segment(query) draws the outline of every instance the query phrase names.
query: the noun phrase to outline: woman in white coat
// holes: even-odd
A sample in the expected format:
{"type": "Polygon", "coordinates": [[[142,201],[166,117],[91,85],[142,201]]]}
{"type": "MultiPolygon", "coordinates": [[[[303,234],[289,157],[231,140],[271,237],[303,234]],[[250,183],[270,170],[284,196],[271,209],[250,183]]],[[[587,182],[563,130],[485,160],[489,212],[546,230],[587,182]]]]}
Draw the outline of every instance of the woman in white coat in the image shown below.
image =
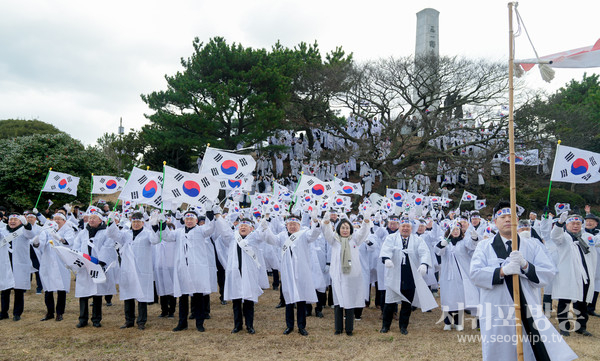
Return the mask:
{"type": "Polygon", "coordinates": [[[335,334],[340,335],[343,330],[343,313],[345,309],[346,322],[345,327],[347,335],[352,336],[354,324],[354,308],[361,308],[365,306],[364,291],[364,277],[361,266],[359,247],[370,234],[370,219],[365,219],[361,228],[354,234],[354,229],[352,225],[347,219],[343,219],[337,224],[335,234],[330,223],[329,214],[325,214],[323,224],[323,233],[326,239],[331,246],[331,257],[330,274],[332,282],[335,318],[335,334]]]}
{"type": "Polygon", "coordinates": [[[39,271],[45,293],[45,303],[48,311],[42,321],[53,319],[56,312],[56,321],[61,321],[65,310],[66,298],[66,293],[70,292],[71,277],[71,273],[66,267],[58,255],[52,248],[51,242],[64,247],[71,247],[76,237],[76,233],[72,226],[67,223],[66,216],[61,213],[56,213],[53,217],[53,222],[57,228],[48,228],[42,231],[32,245],[40,251],[40,267],[39,271]],[[57,299],[55,304],[54,297],[54,292],[57,292],[57,299]]]}
{"type": "Polygon", "coordinates": [[[460,225],[453,223],[452,224],[441,239],[434,248],[436,254],[440,256],[442,261],[439,281],[441,290],[440,301],[444,315],[444,330],[448,331],[454,326],[458,332],[463,330],[464,311],[469,303],[469,311],[476,311],[479,298],[479,294],[476,287],[472,284],[469,278],[471,256],[470,255],[471,250],[460,225]]]}
{"type": "MultiPolygon", "coordinates": [[[[137,325],[139,330],[144,330],[147,319],[147,304],[154,301],[154,283],[152,246],[160,241],[153,228],[145,227],[143,214],[138,212],[131,215],[131,229],[119,229],[114,222],[108,228],[109,237],[119,243],[120,247],[121,262],[119,282],[119,296],[124,302],[125,324],[120,327],[121,329],[133,327],[136,320],[135,315],[135,301],[138,300],[138,312],[137,325]]],[[[150,226],[156,226],[158,214],[153,214],[150,219],[150,226]]]]}

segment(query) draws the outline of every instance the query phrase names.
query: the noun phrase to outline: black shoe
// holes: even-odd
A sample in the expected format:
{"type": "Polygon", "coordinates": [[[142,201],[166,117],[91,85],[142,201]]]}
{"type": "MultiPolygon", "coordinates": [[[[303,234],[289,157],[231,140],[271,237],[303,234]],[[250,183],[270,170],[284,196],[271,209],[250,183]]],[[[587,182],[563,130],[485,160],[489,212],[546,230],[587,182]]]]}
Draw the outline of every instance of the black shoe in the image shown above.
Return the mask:
{"type": "Polygon", "coordinates": [[[7,314],[0,314],[0,320],[7,319],[9,318],[7,314]]]}
{"type": "Polygon", "coordinates": [[[205,332],[205,330],[204,326],[198,326],[196,327],[198,332],[205,332]]]}
{"type": "Polygon", "coordinates": [[[46,314],[46,316],[39,321],[45,321],[50,320],[54,318],[54,315],[46,314]]]}
{"type": "Polygon", "coordinates": [[[208,314],[203,318],[206,320],[211,319],[211,315],[209,314],[208,314]]]}
{"type": "Polygon", "coordinates": [[[185,325],[186,326],[180,325],[179,324],[171,331],[176,332],[184,330],[187,330],[189,326],[185,325]]]}
{"type": "Polygon", "coordinates": [[[168,318],[174,318],[174,314],[170,314],[169,313],[168,318]]]}
{"type": "Polygon", "coordinates": [[[134,325],[133,323],[129,324],[130,323],[125,323],[124,325],[120,326],[120,330],[121,329],[131,328],[135,326],[134,325]]]}
{"type": "Polygon", "coordinates": [[[76,326],[76,328],[82,328],[87,326],[89,324],[86,322],[79,322],[76,326]]]}
{"type": "Polygon", "coordinates": [[[566,337],[570,336],[570,332],[568,331],[564,331],[562,330],[559,332],[561,336],[566,337]]]}
{"type": "Polygon", "coordinates": [[[591,333],[585,329],[579,329],[576,331],[575,332],[584,336],[593,336],[592,333],[591,333]]]}
{"type": "Polygon", "coordinates": [[[56,320],[58,322],[63,320],[63,315],[61,314],[57,314],[56,317],[55,321],[56,320]]]}
{"type": "Polygon", "coordinates": [[[18,321],[22,318],[21,317],[16,315],[14,316],[13,317],[13,321],[18,321]]]}
{"type": "Polygon", "coordinates": [[[145,328],[145,324],[140,324],[136,327],[140,330],[145,330],[146,326],[145,328]]]}
{"type": "Polygon", "coordinates": [[[242,330],[241,326],[240,328],[236,327],[230,332],[233,334],[240,332],[242,330]]]}
{"type": "Polygon", "coordinates": [[[339,335],[343,332],[340,330],[336,330],[334,333],[334,335],[339,335]]]}
{"type": "Polygon", "coordinates": [[[285,303],[281,302],[274,308],[281,308],[285,307],[285,303]]]}
{"type": "Polygon", "coordinates": [[[188,318],[188,319],[193,320],[191,319],[195,319],[195,315],[194,314],[190,314],[188,318]]]}
{"type": "Polygon", "coordinates": [[[322,312],[321,311],[317,311],[315,314],[315,316],[319,318],[323,318],[324,316],[322,312]]]}
{"type": "Polygon", "coordinates": [[[99,328],[102,327],[100,322],[94,322],[93,325],[93,327],[99,328]]]}
{"type": "Polygon", "coordinates": [[[248,333],[251,334],[255,334],[255,332],[254,328],[250,327],[248,327],[247,330],[248,333]]]}
{"type": "Polygon", "coordinates": [[[293,330],[293,328],[289,328],[289,327],[285,329],[283,333],[285,335],[286,335],[290,334],[293,330]]]}
{"type": "Polygon", "coordinates": [[[312,316],[312,312],[311,311],[307,311],[306,313],[306,317],[311,317],[312,316]]]}
{"type": "Polygon", "coordinates": [[[351,331],[346,331],[346,333],[348,336],[352,336],[353,334],[353,332],[351,331]]]}
{"type": "Polygon", "coordinates": [[[300,329],[298,329],[298,333],[302,335],[303,336],[308,336],[308,331],[307,333],[306,329],[302,328],[300,329]]]}
{"type": "Polygon", "coordinates": [[[400,333],[404,335],[407,335],[408,333],[407,329],[405,328],[400,328],[400,333]]]}
{"type": "Polygon", "coordinates": [[[168,314],[166,313],[162,313],[157,317],[162,318],[164,318],[168,316],[168,314]]]}
{"type": "Polygon", "coordinates": [[[588,311],[588,315],[590,315],[596,317],[600,317],[600,314],[599,314],[594,311],[588,311]]]}
{"type": "Polygon", "coordinates": [[[383,327],[380,329],[380,333],[387,333],[389,332],[389,328],[385,327],[383,327]]]}
{"type": "Polygon", "coordinates": [[[112,302],[108,302],[107,301],[106,306],[109,307],[113,306],[113,303],[112,302]]]}
{"type": "Polygon", "coordinates": [[[229,303],[226,301],[222,300],[221,303],[221,305],[226,305],[229,303]]]}
{"type": "Polygon", "coordinates": [[[277,286],[273,286],[273,290],[276,291],[280,290],[279,289],[279,287],[277,286]]]}

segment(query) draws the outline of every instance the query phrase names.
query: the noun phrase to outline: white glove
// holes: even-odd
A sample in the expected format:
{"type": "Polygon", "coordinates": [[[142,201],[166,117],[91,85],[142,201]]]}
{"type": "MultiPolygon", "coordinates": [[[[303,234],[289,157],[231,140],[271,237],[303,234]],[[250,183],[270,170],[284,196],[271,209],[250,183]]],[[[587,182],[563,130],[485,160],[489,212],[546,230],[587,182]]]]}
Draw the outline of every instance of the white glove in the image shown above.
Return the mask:
{"type": "Polygon", "coordinates": [[[33,211],[33,214],[37,216],[39,212],[37,208],[33,208],[32,213],[33,211]]]}
{"type": "Polygon", "coordinates": [[[158,221],[161,222],[165,222],[166,220],[165,216],[163,215],[165,214],[160,213],[158,217],[158,221]]]}
{"type": "Polygon", "coordinates": [[[66,210],[67,214],[71,212],[71,208],[70,204],[67,203],[63,205],[63,208],[66,210]]]}
{"type": "Polygon", "coordinates": [[[427,273],[427,265],[423,264],[421,264],[418,268],[418,272],[424,277],[427,273]]]}
{"type": "Polygon", "coordinates": [[[21,215],[18,217],[19,221],[23,224],[21,225],[26,225],[28,223],[25,217],[26,216],[21,215]]]}
{"type": "Polygon", "coordinates": [[[149,224],[152,226],[154,226],[158,224],[158,215],[157,213],[154,213],[150,216],[149,220],[149,224]]]}
{"type": "Polygon", "coordinates": [[[393,268],[394,266],[393,261],[392,263],[391,259],[386,259],[384,263],[385,267],[388,268],[393,268]]]}
{"type": "Polygon", "coordinates": [[[259,224],[260,228],[262,231],[266,231],[267,230],[269,226],[268,222],[264,219],[262,219],[259,224]]]}
{"type": "Polygon", "coordinates": [[[319,211],[317,209],[313,209],[310,215],[312,221],[318,221],[318,217],[319,211]]]}
{"type": "Polygon", "coordinates": [[[59,241],[61,240],[61,237],[55,232],[48,232],[49,234],[54,240],[59,241]]]}
{"type": "Polygon", "coordinates": [[[564,212],[560,215],[559,222],[560,224],[564,224],[566,221],[568,217],[568,212],[564,211],[566,212],[564,212]]]}
{"type": "Polygon", "coordinates": [[[447,239],[444,238],[441,242],[442,247],[446,247],[447,246],[449,242],[448,243],[447,239]]]}
{"type": "Polygon", "coordinates": [[[324,273],[328,273],[330,270],[330,265],[326,265],[324,269],[324,273]]]}
{"type": "Polygon", "coordinates": [[[324,214],[323,219],[323,221],[325,221],[329,222],[330,220],[330,212],[328,211],[324,214]]]}
{"type": "Polygon", "coordinates": [[[115,212],[110,212],[107,217],[108,219],[113,220],[115,219],[115,212]]]}
{"type": "Polygon", "coordinates": [[[521,273],[521,269],[519,263],[518,263],[511,261],[510,262],[502,267],[503,272],[505,276],[519,274],[521,273]]]}
{"type": "Polygon", "coordinates": [[[526,267],[527,266],[527,262],[520,251],[512,251],[510,254],[510,261],[518,264],[522,269],[526,267]]]}
{"type": "Polygon", "coordinates": [[[378,223],[380,223],[382,219],[381,214],[379,213],[377,213],[374,218],[374,221],[378,223]]]}
{"type": "Polygon", "coordinates": [[[212,207],[212,211],[213,211],[215,215],[218,214],[222,214],[222,210],[218,203],[216,204],[212,207]]]}
{"type": "Polygon", "coordinates": [[[477,242],[479,237],[478,238],[478,234],[474,232],[472,232],[471,237],[471,238],[473,242],[477,242]]]}

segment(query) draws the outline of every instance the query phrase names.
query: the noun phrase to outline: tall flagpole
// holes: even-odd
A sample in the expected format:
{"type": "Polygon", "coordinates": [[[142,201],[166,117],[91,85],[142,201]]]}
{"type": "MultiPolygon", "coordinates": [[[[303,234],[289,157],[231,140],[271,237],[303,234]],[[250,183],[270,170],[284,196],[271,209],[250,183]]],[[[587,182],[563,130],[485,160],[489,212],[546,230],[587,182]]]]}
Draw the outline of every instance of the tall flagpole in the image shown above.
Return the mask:
{"type": "MultiPolygon", "coordinates": [[[[163,180],[161,185],[161,189],[165,188],[164,187],[165,178],[166,166],[166,161],[163,161],[163,180]]],[[[162,241],[162,226],[163,222],[161,219],[159,226],[159,237],[161,243],[162,241]]],[[[164,203],[162,200],[162,196],[161,198],[161,215],[164,215],[164,203]]]]}
{"type": "Polygon", "coordinates": [[[42,194],[43,190],[45,187],[50,174],[51,169],[52,171],[52,166],[51,168],[50,166],[49,171],[44,182],[44,184],[40,192],[35,205],[34,208],[38,209],[37,208],[38,204],[42,194]]]}
{"type": "Polygon", "coordinates": [[[92,205],[93,195],[93,189],[94,177],[93,179],[94,173],[91,173],[91,182],[90,199],[90,206],[92,205]]]}
{"type": "MultiPolygon", "coordinates": [[[[508,128],[509,132],[510,172],[511,233],[512,237],[512,251],[518,251],[518,245],[517,222],[516,203],[516,178],[515,157],[514,134],[514,114],[513,110],[514,104],[514,87],[513,82],[514,50],[513,13],[513,7],[517,6],[516,2],[508,3],[509,17],[509,59],[508,68],[509,74],[508,78],[509,82],[509,123],[508,128]]],[[[520,298],[519,275],[515,274],[513,277],[513,294],[515,313],[515,321],[517,345],[517,356],[519,361],[524,361],[522,337],[521,303],[520,298]]]]}
{"type": "MultiPolygon", "coordinates": [[[[549,203],[551,190],[552,180],[552,176],[549,183],[549,186],[547,198],[546,209],[548,209],[549,203]]],[[[558,154],[559,147],[561,143],[561,140],[558,140],[558,141],[555,154],[558,154]]],[[[556,155],[553,163],[553,167],[552,169],[554,172],[554,167],[556,162],[556,155]]],[[[548,210],[545,212],[546,218],[548,214],[548,210]]]]}

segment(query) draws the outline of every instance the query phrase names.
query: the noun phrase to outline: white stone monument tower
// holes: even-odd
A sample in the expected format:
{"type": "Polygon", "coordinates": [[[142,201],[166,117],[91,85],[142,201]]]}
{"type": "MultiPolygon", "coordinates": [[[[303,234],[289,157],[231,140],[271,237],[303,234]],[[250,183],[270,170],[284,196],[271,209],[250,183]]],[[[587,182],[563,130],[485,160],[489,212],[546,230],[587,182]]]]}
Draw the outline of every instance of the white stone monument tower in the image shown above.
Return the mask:
{"type": "Polygon", "coordinates": [[[417,13],[416,39],[415,56],[431,55],[439,56],[439,11],[431,8],[425,8],[417,13]]]}

